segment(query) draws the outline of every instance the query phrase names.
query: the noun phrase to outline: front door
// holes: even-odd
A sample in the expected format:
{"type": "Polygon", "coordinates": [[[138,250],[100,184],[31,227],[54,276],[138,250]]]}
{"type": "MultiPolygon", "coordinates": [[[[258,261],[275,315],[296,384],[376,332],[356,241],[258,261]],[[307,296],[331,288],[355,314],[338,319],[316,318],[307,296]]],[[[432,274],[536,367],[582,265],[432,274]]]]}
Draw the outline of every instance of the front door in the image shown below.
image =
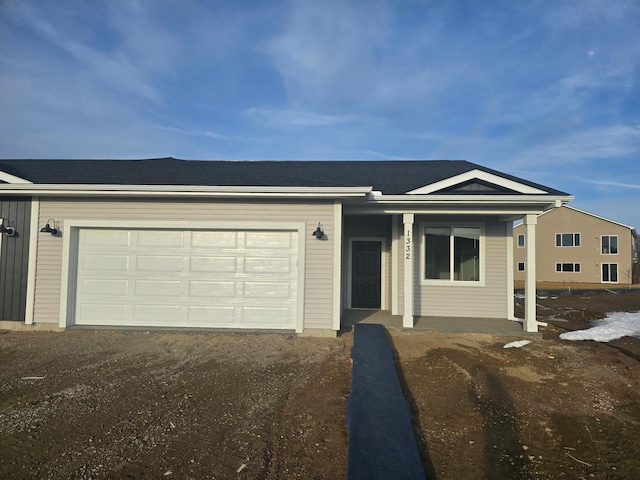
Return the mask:
{"type": "Polygon", "coordinates": [[[351,295],[351,308],[362,308],[381,309],[381,241],[352,241],[352,272],[351,295]]]}

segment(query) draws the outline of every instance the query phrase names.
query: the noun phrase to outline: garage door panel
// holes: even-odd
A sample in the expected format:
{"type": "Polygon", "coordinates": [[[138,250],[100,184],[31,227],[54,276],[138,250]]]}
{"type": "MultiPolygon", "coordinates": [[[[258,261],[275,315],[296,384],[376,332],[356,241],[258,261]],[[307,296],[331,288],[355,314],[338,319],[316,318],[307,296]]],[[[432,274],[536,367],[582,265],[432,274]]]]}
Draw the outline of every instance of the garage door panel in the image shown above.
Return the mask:
{"type": "Polygon", "coordinates": [[[281,274],[290,274],[292,271],[292,262],[290,257],[252,257],[246,256],[244,262],[244,273],[258,273],[281,274]]]}
{"type": "Polygon", "coordinates": [[[82,295],[92,296],[94,295],[123,297],[127,295],[129,282],[126,280],[121,279],[115,280],[84,278],[79,286],[79,289],[82,295]]]}
{"type": "Polygon", "coordinates": [[[226,256],[222,257],[218,256],[192,256],[190,259],[190,270],[193,272],[227,273],[235,273],[237,270],[237,257],[226,256]]]}
{"type": "Polygon", "coordinates": [[[236,298],[236,282],[222,282],[200,281],[189,281],[189,297],[216,298],[236,298]]]}
{"type": "Polygon", "coordinates": [[[131,232],[122,230],[117,230],[98,229],[94,230],[82,230],[80,237],[80,244],[89,246],[126,247],[131,246],[131,232]]]}
{"type": "Polygon", "coordinates": [[[191,247],[205,247],[230,248],[235,249],[238,245],[238,232],[228,231],[218,231],[212,232],[209,231],[205,232],[194,232],[191,236],[191,247]]]}
{"type": "Polygon", "coordinates": [[[250,299],[266,298],[289,299],[291,296],[291,283],[261,282],[244,282],[244,297],[250,299]]]}
{"type": "Polygon", "coordinates": [[[248,249],[291,249],[293,244],[293,232],[272,232],[259,231],[255,232],[245,232],[245,247],[248,249]]]}
{"type": "Polygon", "coordinates": [[[155,247],[159,246],[167,248],[182,248],[184,243],[184,232],[180,231],[159,231],[149,230],[147,231],[141,231],[137,232],[137,245],[141,247],[155,247]]]}
{"type": "Polygon", "coordinates": [[[136,271],[143,272],[163,272],[178,273],[183,270],[183,257],[175,255],[172,256],[168,255],[137,255],[136,260],[136,271]]]}
{"type": "Polygon", "coordinates": [[[158,325],[162,326],[167,325],[171,325],[180,326],[181,308],[179,304],[169,305],[153,305],[137,304],[133,306],[134,312],[134,322],[147,324],[150,325],[158,325]]]}
{"type": "Polygon", "coordinates": [[[127,314],[128,308],[126,305],[116,304],[108,304],[92,303],[90,304],[80,304],[78,310],[78,314],[82,320],[82,325],[102,325],[106,324],[115,325],[127,325],[127,314]]]}
{"type": "Polygon", "coordinates": [[[237,326],[236,307],[229,306],[225,307],[199,306],[188,306],[188,324],[195,326],[209,327],[214,326],[222,328],[227,328],[237,326]]]}
{"type": "Polygon", "coordinates": [[[82,325],[174,326],[182,327],[296,329],[298,287],[297,270],[297,231],[245,231],[211,230],[207,231],[117,230],[112,236],[108,230],[80,229],[76,289],[76,323],[82,325]]]}
{"type": "Polygon", "coordinates": [[[242,310],[243,325],[253,328],[290,328],[290,321],[292,313],[290,308],[282,307],[274,307],[270,308],[260,307],[243,307],[242,310]]]}
{"type": "Polygon", "coordinates": [[[166,280],[135,280],[135,286],[134,295],[144,297],[167,296],[180,297],[182,288],[182,282],[178,280],[174,281],[166,280]]]}
{"type": "Polygon", "coordinates": [[[115,254],[111,255],[103,254],[85,254],[80,256],[79,267],[85,271],[95,271],[99,272],[108,271],[112,272],[116,271],[121,272],[126,272],[129,270],[130,260],[128,255],[119,255],[115,254]]]}

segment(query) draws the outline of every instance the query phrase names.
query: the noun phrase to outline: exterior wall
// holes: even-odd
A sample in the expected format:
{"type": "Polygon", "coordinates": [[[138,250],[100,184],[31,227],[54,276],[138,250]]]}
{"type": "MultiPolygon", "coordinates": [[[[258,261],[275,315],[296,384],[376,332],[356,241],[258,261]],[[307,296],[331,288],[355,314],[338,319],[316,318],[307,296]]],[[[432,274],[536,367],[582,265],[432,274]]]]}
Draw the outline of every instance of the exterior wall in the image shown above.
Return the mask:
{"type": "Polygon", "coordinates": [[[391,306],[391,284],[392,280],[391,253],[391,225],[389,216],[372,216],[346,216],[344,219],[343,236],[344,240],[343,245],[343,269],[342,273],[343,283],[342,295],[344,307],[348,308],[348,303],[350,284],[350,267],[349,256],[350,242],[352,238],[383,238],[384,242],[382,254],[384,263],[384,271],[385,277],[382,282],[386,287],[382,294],[381,300],[385,310],[390,310],[391,306]]]}
{"type": "MultiPolygon", "coordinates": [[[[334,231],[334,202],[312,202],[308,203],[258,200],[254,201],[202,200],[181,201],[128,199],[112,200],[67,198],[63,199],[41,199],[39,225],[44,225],[49,218],[54,218],[65,236],[64,220],[112,220],[177,221],[198,223],[208,221],[233,222],[273,222],[277,228],[278,222],[306,222],[305,246],[305,265],[304,328],[332,329],[334,231]],[[319,221],[329,240],[317,240],[311,235],[319,221]]],[[[46,234],[38,234],[38,241],[34,319],[36,323],[59,323],[63,239],[46,234]]]]}
{"type": "Polygon", "coordinates": [[[416,286],[414,300],[414,314],[420,316],[495,318],[508,318],[508,302],[513,300],[507,297],[507,268],[506,229],[512,226],[493,217],[469,217],[452,220],[451,217],[416,216],[414,226],[414,251],[420,255],[414,255],[414,281],[416,286]],[[481,245],[481,256],[484,255],[483,267],[481,267],[481,281],[476,285],[458,284],[451,282],[444,284],[421,284],[422,271],[421,264],[424,260],[424,248],[421,227],[422,222],[446,225],[454,223],[458,225],[472,225],[481,224],[485,230],[481,245]]]}
{"type": "MultiPolygon", "coordinates": [[[[536,277],[538,281],[584,283],[601,283],[601,263],[618,263],[618,283],[630,283],[632,268],[632,237],[630,229],[619,224],[567,207],[560,207],[538,217],[538,223],[536,229],[536,277]],[[556,233],[580,233],[580,247],[556,247],[556,233]],[[601,235],[618,235],[618,254],[606,255],[601,254],[601,235]],[[580,272],[556,272],[556,263],[580,263],[580,272]]],[[[525,248],[517,247],[517,236],[525,233],[525,225],[519,225],[513,230],[514,260],[514,280],[524,280],[525,272],[518,271],[518,263],[525,262],[525,248]]]]}
{"type": "Polygon", "coordinates": [[[1,233],[0,237],[0,321],[5,320],[25,322],[25,316],[27,289],[27,278],[30,232],[31,198],[13,198],[0,198],[0,218],[4,219],[4,225],[14,227],[17,235],[11,237],[1,233]]]}

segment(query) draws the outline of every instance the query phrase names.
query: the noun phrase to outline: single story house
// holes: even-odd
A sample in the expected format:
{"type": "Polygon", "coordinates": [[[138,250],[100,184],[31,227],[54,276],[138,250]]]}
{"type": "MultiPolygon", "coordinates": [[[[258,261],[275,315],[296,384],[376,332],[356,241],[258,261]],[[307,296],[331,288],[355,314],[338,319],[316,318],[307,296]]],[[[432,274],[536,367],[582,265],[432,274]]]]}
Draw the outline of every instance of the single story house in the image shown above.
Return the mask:
{"type": "MultiPolygon", "coordinates": [[[[527,232],[527,260],[534,265],[536,220],[541,213],[572,200],[569,194],[465,161],[192,161],[165,158],[144,160],[0,160],[1,256],[1,321],[69,326],[106,326],[277,330],[313,335],[336,335],[345,312],[351,309],[385,310],[402,318],[404,328],[412,328],[417,317],[513,319],[513,220],[523,219],[527,232]]],[[[535,313],[535,268],[527,272],[525,331],[538,331],[535,313]]]]}
{"type": "MultiPolygon", "coordinates": [[[[625,283],[638,283],[638,279],[633,277],[634,265],[638,263],[638,253],[636,249],[638,238],[636,228],[566,205],[543,212],[538,218],[536,249],[536,277],[538,281],[577,283],[608,283],[612,284],[625,283]]],[[[525,253],[526,236],[524,224],[514,226],[514,277],[516,281],[524,280],[526,268],[525,253]]]]}

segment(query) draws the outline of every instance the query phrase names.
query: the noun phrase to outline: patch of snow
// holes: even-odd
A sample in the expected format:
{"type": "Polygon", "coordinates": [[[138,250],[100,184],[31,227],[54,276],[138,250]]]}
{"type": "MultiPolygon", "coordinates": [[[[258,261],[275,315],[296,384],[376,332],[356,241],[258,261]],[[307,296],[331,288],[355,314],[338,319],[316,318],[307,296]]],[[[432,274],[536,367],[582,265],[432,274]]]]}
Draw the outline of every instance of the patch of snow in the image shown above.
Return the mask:
{"type": "Polygon", "coordinates": [[[503,348],[519,348],[528,344],[532,342],[528,340],[519,340],[521,341],[516,341],[508,343],[503,346],[503,348]]]}
{"type": "Polygon", "coordinates": [[[564,333],[560,335],[561,339],[574,341],[579,340],[592,340],[600,342],[607,342],[627,336],[640,337],[640,312],[615,312],[609,313],[605,319],[595,322],[593,327],[587,329],[564,333]]]}

